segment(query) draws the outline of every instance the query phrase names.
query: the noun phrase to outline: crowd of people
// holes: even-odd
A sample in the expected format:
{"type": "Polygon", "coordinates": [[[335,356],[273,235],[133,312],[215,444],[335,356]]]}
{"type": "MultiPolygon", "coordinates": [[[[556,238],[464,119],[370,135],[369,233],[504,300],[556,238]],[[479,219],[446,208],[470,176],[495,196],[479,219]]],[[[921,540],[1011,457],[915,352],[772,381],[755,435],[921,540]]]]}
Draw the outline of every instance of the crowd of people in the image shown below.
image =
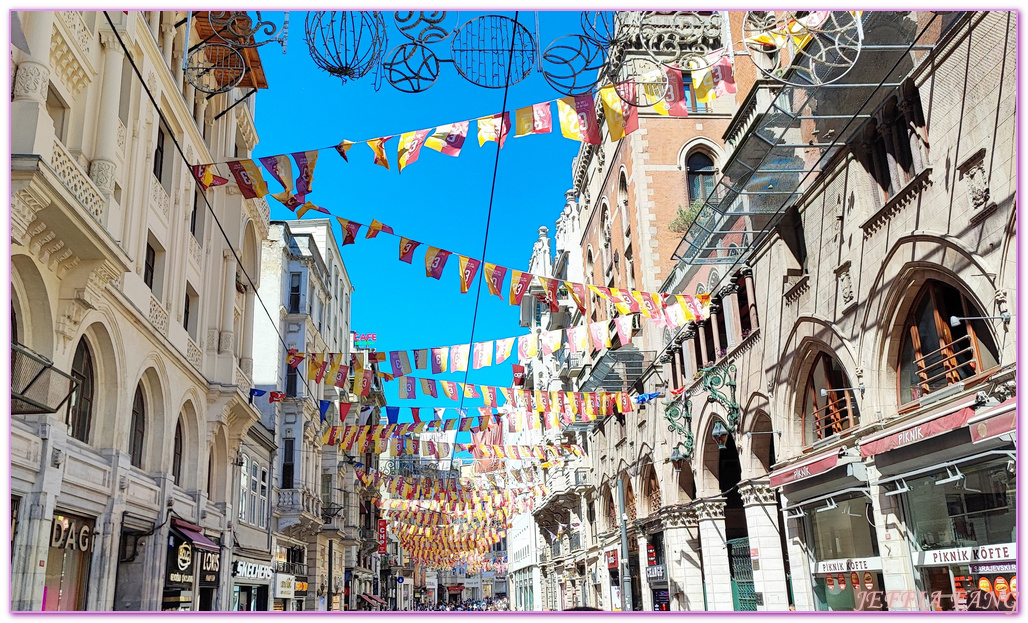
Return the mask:
{"type": "Polygon", "coordinates": [[[508,610],[509,603],[506,597],[495,599],[491,598],[479,600],[474,600],[454,601],[437,604],[422,603],[420,602],[416,603],[414,609],[420,611],[504,611],[508,610]]]}

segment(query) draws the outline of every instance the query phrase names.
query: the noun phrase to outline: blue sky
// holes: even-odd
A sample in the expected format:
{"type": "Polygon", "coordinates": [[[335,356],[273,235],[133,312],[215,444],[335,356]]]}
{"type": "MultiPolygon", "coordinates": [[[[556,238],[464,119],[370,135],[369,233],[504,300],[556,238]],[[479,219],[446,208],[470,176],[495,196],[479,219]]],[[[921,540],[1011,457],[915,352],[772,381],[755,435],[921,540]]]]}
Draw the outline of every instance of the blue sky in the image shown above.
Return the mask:
{"type": "MultiPolygon", "coordinates": [[[[424,276],[424,249],[428,244],[481,259],[497,145],[490,142],[479,148],[473,121],[461,155],[455,158],[424,148],[418,161],[396,174],[397,137],[387,143],[391,171],[373,164],[373,153],[366,144],[352,147],[347,164],[332,150],[320,152],[310,200],[335,214],[367,224],[375,217],[401,234],[422,242],[411,265],[398,261],[398,238],[385,235],[366,241],[363,228],[356,243],[340,249],[354,287],[351,328],[360,333],[377,333],[379,351],[410,349],[470,342],[479,277],[467,294],[460,294],[457,255],[450,257],[440,282],[424,276]]],[[[316,66],[304,40],[304,12],[292,12],[287,55],[274,43],[260,50],[269,88],[257,95],[256,124],[260,139],[254,158],[317,148],[347,139],[357,141],[431,127],[499,112],[503,109],[504,89],[487,89],[467,83],[450,63],[442,63],[436,84],[422,93],[404,94],[385,82],[376,93],[371,75],[343,84],[316,66]]],[[[524,271],[541,224],[551,229],[564,204],[564,192],[571,186],[571,164],[580,144],[561,136],[554,106],[552,134],[508,138],[500,154],[485,260],[524,271]]],[[[518,324],[518,309],[491,295],[483,283],[473,340],[483,341],[527,333],[518,324]]],[[[508,111],[562,96],[535,70],[508,91],[508,111]]],[[[538,17],[543,50],[558,36],[581,32],[579,11],[543,12],[538,17]]],[[[468,372],[468,383],[509,386],[512,374],[508,363],[468,372]]],[[[415,402],[399,400],[397,382],[385,385],[389,405],[457,407],[454,401],[419,396],[415,402]]],[[[407,41],[392,22],[392,13],[385,13],[390,49],[407,41]]],[[[295,215],[270,198],[272,219],[292,219],[295,215]]],[[[517,19],[535,35],[535,12],[521,11],[517,19]]],[[[448,40],[429,46],[441,59],[451,56],[448,40]]],[[[464,373],[447,373],[434,377],[464,382],[464,373]]],[[[459,19],[462,24],[482,13],[461,10],[459,19]]],[[[415,376],[432,377],[429,370],[415,371],[415,376]]],[[[464,406],[481,406],[481,400],[471,399],[464,406]]],[[[279,186],[266,175],[273,193],[279,186]]],[[[514,10],[496,13],[513,18],[514,10]]],[[[401,421],[409,421],[409,413],[401,413],[401,421]]],[[[324,216],[311,211],[307,218],[324,216]]],[[[270,14],[281,24],[281,14],[270,14]]],[[[335,222],[337,240],[343,239],[335,222]]]]}

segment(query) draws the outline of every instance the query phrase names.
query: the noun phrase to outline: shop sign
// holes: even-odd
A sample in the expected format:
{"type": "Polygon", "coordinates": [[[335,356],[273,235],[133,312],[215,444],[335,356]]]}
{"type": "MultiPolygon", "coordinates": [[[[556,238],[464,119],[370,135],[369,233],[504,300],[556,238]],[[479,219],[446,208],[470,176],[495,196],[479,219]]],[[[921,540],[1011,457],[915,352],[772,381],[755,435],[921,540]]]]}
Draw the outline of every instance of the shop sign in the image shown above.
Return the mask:
{"type": "Polygon", "coordinates": [[[965,404],[958,406],[956,411],[886,436],[860,445],[860,452],[862,457],[872,456],[898,448],[910,445],[964,426],[975,415],[975,411],[965,404]]]}
{"type": "Polygon", "coordinates": [[[833,453],[828,456],[815,461],[805,463],[801,465],[777,471],[771,474],[770,479],[770,486],[775,488],[820,474],[834,468],[838,463],[838,453],[833,453]]]}
{"type": "Polygon", "coordinates": [[[829,574],[826,578],[826,587],[830,590],[834,590],[835,586],[835,583],[834,576],[830,575],[829,574]]]}
{"type": "Polygon", "coordinates": [[[665,576],[665,565],[651,565],[647,567],[646,572],[647,579],[652,580],[663,580],[665,576]]]}
{"type": "Polygon", "coordinates": [[[165,584],[169,586],[180,585],[191,588],[194,581],[194,551],[191,543],[180,538],[173,533],[169,537],[169,546],[167,560],[165,584]]]}
{"type": "Polygon", "coordinates": [[[850,573],[850,580],[851,586],[855,589],[859,588],[860,584],[860,580],[858,576],[858,573],[854,571],[850,573]]]}
{"type": "Polygon", "coordinates": [[[286,574],[278,573],[275,579],[274,598],[279,599],[290,599],[294,598],[295,582],[295,576],[286,574]]]}
{"type": "Polygon", "coordinates": [[[305,576],[295,576],[294,581],[294,586],[293,590],[294,598],[306,597],[308,590],[308,578],[305,576]]]}
{"type": "Polygon", "coordinates": [[[54,515],[52,524],[51,547],[74,550],[84,552],[91,552],[93,544],[93,530],[92,521],[70,516],[54,515]]]}
{"type": "Polygon", "coordinates": [[[195,555],[198,560],[199,572],[199,584],[202,586],[216,586],[219,584],[218,577],[220,569],[220,560],[221,556],[220,552],[215,552],[199,549],[195,549],[195,555]]]}
{"type": "Polygon", "coordinates": [[[387,521],[381,518],[378,523],[378,538],[379,544],[378,553],[383,554],[387,552],[386,546],[387,542],[387,521]]]}
{"type": "Polygon", "coordinates": [[[873,580],[873,575],[869,572],[865,572],[863,575],[864,586],[866,590],[872,590],[874,585],[873,580]]]}
{"type": "Polygon", "coordinates": [[[1002,575],[996,578],[994,585],[997,597],[1002,601],[1006,602],[1009,594],[1009,587],[1006,580],[1002,575]]]}
{"type": "Polygon", "coordinates": [[[612,550],[605,552],[605,558],[608,569],[616,569],[618,566],[618,557],[617,550],[612,550]]]}
{"type": "Polygon", "coordinates": [[[840,573],[839,575],[838,573],[838,583],[840,590],[845,590],[846,586],[846,582],[845,575],[840,573]]]}
{"type": "Polygon", "coordinates": [[[252,563],[241,560],[237,560],[235,564],[233,576],[240,578],[263,580],[269,580],[274,576],[274,571],[271,566],[257,563],[252,563]]]}
{"type": "Polygon", "coordinates": [[[821,574],[845,572],[860,571],[878,571],[882,569],[881,557],[870,557],[870,558],[836,559],[816,562],[815,574],[821,574]]]}
{"type": "Polygon", "coordinates": [[[1007,543],[1009,544],[985,545],[976,547],[933,550],[925,551],[920,553],[918,565],[931,566],[998,561],[1016,560],[1016,543],[1007,543]]]}
{"type": "Polygon", "coordinates": [[[991,564],[973,564],[969,566],[971,574],[977,575],[1006,573],[1016,573],[1016,563],[993,563],[991,564]]]}
{"type": "Polygon", "coordinates": [[[988,578],[983,577],[979,579],[978,586],[979,589],[990,593],[992,592],[992,586],[988,578]]]}

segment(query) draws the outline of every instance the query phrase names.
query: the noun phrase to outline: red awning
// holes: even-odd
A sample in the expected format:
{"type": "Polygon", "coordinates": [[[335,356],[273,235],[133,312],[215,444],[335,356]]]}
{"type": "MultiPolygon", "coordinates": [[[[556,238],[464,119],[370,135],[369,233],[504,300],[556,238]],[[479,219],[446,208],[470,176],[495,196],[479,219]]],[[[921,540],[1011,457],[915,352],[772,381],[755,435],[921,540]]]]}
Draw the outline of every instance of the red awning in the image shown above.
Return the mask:
{"type": "Polygon", "coordinates": [[[796,482],[825,472],[837,466],[839,457],[837,450],[827,455],[823,455],[810,460],[775,471],[770,476],[770,487],[777,488],[789,483],[796,482]]]}
{"type": "Polygon", "coordinates": [[[387,604],[386,600],[385,600],[378,596],[373,594],[369,594],[369,596],[379,604],[381,605],[385,605],[387,604]]]}
{"type": "Polygon", "coordinates": [[[216,552],[220,552],[220,547],[204,535],[200,527],[180,519],[176,518],[172,518],[172,525],[191,541],[195,548],[216,552]]]}
{"type": "Polygon", "coordinates": [[[458,593],[463,591],[465,587],[463,585],[460,585],[456,586],[450,586],[446,587],[449,593],[458,593]]]}
{"type": "Polygon", "coordinates": [[[860,449],[861,457],[868,457],[901,447],[910,445],[931,437],[951,431],[966,425],[976,412],[969,406],[973,404],[976,398],[972,397],[958,404],[943,408],[923,418],[916,424],[899,431],[873,437],[866,441],[861,442],[860,449]]]}
{"type": "Polygon", "coordinates": [[[972,442],[977,443],[1016,431],[1016,421],[1017,417],[1016,398],[1011,398],[997,406],[985,410],[968,422],[971,436],[972,442]]]}
{"type": "Polygon", "coordinates": [[[375,601],[372,600],[368,594],[361,594],[360,597],[365,600],[368,604],[373,605],[377,605],[375,601]]]}

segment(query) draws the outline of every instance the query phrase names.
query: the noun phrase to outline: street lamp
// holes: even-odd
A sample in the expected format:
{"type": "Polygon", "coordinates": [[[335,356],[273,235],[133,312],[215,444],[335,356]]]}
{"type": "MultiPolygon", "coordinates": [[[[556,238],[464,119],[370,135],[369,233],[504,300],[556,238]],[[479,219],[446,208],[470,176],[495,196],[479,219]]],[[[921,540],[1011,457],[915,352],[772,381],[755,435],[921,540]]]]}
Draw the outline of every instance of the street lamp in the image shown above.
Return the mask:
{"type": "Polygon", "coordinates": [[[724,450],[727,446],[727,441],[729,436],[729,432],[720,420],[716,420],[712,430],[712,438],[715,442],[719,450],[724,450]]]}
{"type": "Polygon", "coordinates": [[[669,459],[672,464],[674,473],[676,474],[680,473],[687,457],[683,452],[684,444],[680,441],[673,449],[669,459]]]}
{"type": "MultiPolygon", "coordinates": [[[[629,548],[627,536],[627,528],[628,516],[626,512],[625,497],[624,478],[618,478],[619,510],[621,518],[621,530],[622,562],[621,579],[624,608],[625,611],[632,611],[632,594],[629,559],[629,548]]],[[[629,476],[634,477],[638,474],[639,469],[638,464],[634,464],[626,470],[629,476]]]]}

